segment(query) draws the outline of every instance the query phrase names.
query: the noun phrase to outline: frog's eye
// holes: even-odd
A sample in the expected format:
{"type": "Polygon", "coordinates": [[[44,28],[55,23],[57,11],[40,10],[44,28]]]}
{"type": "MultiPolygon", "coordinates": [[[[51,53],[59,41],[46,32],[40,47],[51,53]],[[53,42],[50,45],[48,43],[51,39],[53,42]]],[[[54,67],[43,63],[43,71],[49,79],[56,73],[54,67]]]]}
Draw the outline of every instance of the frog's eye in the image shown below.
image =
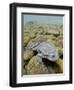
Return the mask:
{"type": "Polygon", "coordinates": [[[55,58],[55,55],[52,55],[52,58],[55,58]]]}
{"type": "Polygon", "coordinates": [[[56,57],[54,56],[56,55],[52,54],[49,56],[53,59],[56,57]]]}

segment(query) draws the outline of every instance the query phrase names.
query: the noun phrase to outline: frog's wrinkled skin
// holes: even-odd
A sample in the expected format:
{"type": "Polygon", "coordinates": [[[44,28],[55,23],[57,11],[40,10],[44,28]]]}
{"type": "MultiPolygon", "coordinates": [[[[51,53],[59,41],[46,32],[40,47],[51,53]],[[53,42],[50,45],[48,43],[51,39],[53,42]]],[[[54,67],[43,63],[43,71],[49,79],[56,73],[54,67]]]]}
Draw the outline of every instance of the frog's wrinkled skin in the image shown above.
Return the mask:
{"type": "Polygon", "coordinates": [[[42,41],[44,42],[33,42],[30,46],[29,48],[33,50],[33,51],[37,51],[38,53],[38,55],[39,57],[48,59],[50,61],[55,61],[59,58],[58,51],[54,45],[50,43],[46,42],[42,41]]]}

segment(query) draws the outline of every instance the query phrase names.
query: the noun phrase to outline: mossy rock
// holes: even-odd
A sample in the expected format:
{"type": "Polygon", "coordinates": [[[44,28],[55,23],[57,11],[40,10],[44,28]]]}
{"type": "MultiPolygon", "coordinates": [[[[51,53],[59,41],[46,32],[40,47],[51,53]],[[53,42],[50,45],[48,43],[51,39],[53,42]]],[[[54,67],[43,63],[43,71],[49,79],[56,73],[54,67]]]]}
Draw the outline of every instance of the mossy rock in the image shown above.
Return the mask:
{"type": "Polygon", "coordinates": [[[24,51],[23,57],[25,61],[31,59],[32,58],[34,54],[33,51],[29,50],[25,50],[27,51],[24,51]]]}
{"type": "Polygon", "coordinates": [[[58,48],[59,55],[63,55],[63,48],[58,48]]]}
{"type": "Polygon", "coordinates": [[[57,36],[55,43],[56,41],[56,46],[62,48],[63,48],[63,36],[59,36],[58,38],[57,36]]]}
{"type": "Polygon", "coordinates": [[[33,40],[37,41],[46,40],[48,38],[44,35],[37,35],[35,39],[33,40]]]}
{"type": "Polygon", "coordinates": [[[41,58],[37,56],[33,56],[35,57],[31,57],[33,58],[31,59],[26,67],[27,74],[30,75],[41,74],[45,74],[49,73],[47,67],[42,63],[44,62],[40,62],[41,60],[41,58]]]}
{"type": "Polygon", "coordinates": [[[24,33],[26,32],[24,32],[23,36],[24,35],[23,37],[27,36],[28,38],[29,36],[29,32],[24,33]]]}
{"type": "Polygon", "coordinates": [[[60,70],[63,74],[63,60],[62,59],[58,59],[56,62],[60,67],[61,70],[60,70]]]}
{"type": "Polygon", "coordinates": [[[63,40],[57,40],[55,41],[56,43],[55,42],[56,47],[63,48],[63,40]]]}
{"type": "Polygon", "coordinates": [[[36,37],[35,33],[31,32],[30,31],[30,35],[29,33],[31,39],[32,39],[36,37]]]}
{"type": "Polygon", "coordinates": [[[23,40],[24,38],[24,44],[28,44],[28,43],[30,40],[30,36],[24,36],[23,40]]]}
{"type": "Polygon", "coordinates": [[[54,29],[50,29],[46,31],[46,34],[49,35],[59,35],[60,34],[59,30],[54,29]]]}

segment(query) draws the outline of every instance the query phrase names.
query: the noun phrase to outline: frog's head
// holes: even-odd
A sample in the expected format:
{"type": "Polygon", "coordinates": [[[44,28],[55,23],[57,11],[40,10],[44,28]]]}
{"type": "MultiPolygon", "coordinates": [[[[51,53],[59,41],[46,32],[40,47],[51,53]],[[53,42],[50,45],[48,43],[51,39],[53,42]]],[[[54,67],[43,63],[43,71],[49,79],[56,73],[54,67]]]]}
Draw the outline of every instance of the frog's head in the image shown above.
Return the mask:
{"type": "Polygon", "coordinates": [[[40,51],[39,51],[38,55],[39,57],[48,59],[48,60],[53,62],[57,60],[59,57],[58,50],[55,51],[50,53],[51,54],[45,55],[40,51]]]}
{"type": "Polygon", "coordinates": [[[52,53],[48,56],[47,57],[48,60],[53,62],[57,60],[59,57],[58,52],[54,53],[52,53]]]}

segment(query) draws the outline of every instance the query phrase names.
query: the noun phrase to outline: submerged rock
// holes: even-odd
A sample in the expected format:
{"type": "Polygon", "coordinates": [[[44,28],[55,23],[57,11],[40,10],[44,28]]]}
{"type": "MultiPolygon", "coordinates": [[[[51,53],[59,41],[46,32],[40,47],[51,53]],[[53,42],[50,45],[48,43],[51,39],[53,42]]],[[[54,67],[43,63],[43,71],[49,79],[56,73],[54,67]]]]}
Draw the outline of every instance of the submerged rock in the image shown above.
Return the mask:
{"type": "Polygon", "coordinates": [[[40,62],[43,60],[39,57],[37,56],[33,56],[35,57],[31,57],[33,58],[31,59],[26,67],[26,70],[27,74],[31,75],[34,74],[48,74],[49,73],[47,67],[42,63],[44,62],[40,62]]]}

